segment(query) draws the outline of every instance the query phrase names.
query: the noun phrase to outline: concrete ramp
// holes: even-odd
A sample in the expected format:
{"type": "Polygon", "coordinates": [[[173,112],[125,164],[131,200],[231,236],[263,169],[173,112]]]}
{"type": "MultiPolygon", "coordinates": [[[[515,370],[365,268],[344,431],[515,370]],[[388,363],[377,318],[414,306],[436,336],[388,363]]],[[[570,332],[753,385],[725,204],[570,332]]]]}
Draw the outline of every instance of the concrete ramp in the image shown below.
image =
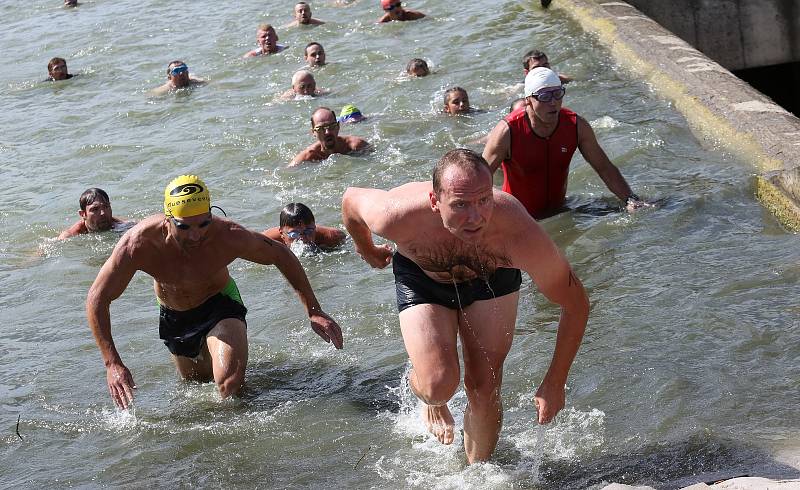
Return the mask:
{"type": "Polygon", "coordinates": [[[562,9],[579,22],[586,31],[595,33],[621,65],[651,85],[657,93],[673,102],[675,106],[686,118],[695,135],[706,145],[730,152],[752,164],[757,174],[757,196],[789,229],[800,231],[800,124],[800,120],[721,66],[626,2],[613,0],[556,0],[551,7],[562,9]]]}

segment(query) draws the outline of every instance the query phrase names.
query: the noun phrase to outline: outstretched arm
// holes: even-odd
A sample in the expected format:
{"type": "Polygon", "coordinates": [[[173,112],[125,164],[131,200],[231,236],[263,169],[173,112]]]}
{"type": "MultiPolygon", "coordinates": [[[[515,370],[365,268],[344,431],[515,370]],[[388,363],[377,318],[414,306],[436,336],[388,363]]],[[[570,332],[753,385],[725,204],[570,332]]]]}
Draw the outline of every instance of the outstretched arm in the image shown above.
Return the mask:
{"type": "Polygon", "coordinates": [[[95,340],[100,350],[107,373],[107,383],[110,394],[115,404],[121,408],[126,409],[133,400],[133,391],[136,387],[129,370],[122,362],[111,335],[110,309],[110,303],[121,295],[126,288],[137,269],[130,251],[130,238],[126,235],[119,242],[111,256],[104,264],[89,291],[86,302],[87,318],[95,340]]]}
{"type": "Polygon", "coordinates": [[[243,229],[234,241],[241,247],[239,255],[243,259],[266,265],[275,265],[285,277],[297,294],[307,313],[313,330],[328,343],[332,342],[337,349],[341,349],[343,345],[342,333],[338,324],[322,310],[302,266],[295,255],[282,243],[266,237],[262,234],[243,229]]]}
{"type": "MultiPolygon", "coordinates": [[[[521,231],[514,240],[510,240],[514,263],[530,275],[540,291],[552,302],[561,306],[561,313],[554,352],[548,369],[535,395],[535,400],[538,411],[538,422],[542,424],[550,422],[565,405],[565,387],[568,374],[582,340],[588,318],[589,302],[584,288],[566,260],[556,246],[539,225],[530,218],[520,225],[521,231]]],[[[524,218],[520,212],[520,220],[524,218]]]]}
{"type": "Polygon", "coordinates": [[[597,141],[594,131],[585,119],[578,117],[578,147],[585,160],[591,165],[606,185],[609,190],[625,203],[626,208],[630,211],[642,207],[650,205],[642,201],[635,195],[617,167],[613,164],[597,141]]]}
{"type": "Polygon", "coordinates": [[[347,189],[343,197],[342,205],[343,221],[348,232],[353,239],[356,251],[367,263],[376,268],[384,268],[390,263],[392,255],[392,248],[388,245],[376,246],[372,238],[372,233],[380,234],[384,231],[386,218],[385,203],[389,193],[381,190],[351,187],[347,189]]]}
{"type": "Polygon", "coordinates": [[[490,133],[482,154],[483,157],[489,165],[493,174],[503,161],[509,157],[510,149],[510,131],[508,125],[505,120],[501,120],[490,133]]]}

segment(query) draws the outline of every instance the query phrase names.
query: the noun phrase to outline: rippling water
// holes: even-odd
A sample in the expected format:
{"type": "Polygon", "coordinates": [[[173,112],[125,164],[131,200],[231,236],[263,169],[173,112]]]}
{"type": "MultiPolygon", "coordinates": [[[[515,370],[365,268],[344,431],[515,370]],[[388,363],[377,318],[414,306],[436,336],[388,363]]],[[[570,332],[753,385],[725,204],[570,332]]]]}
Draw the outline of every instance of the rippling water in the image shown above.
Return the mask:
{"type": "MultiPolygon", "coordinates": [[[[261,21],[288,24],[291,5],[273,1],[181,2],[85,0],[79,9],[63,10],[57,0],[0,4],[5,67],[0,84],[0,227],[0,310],[4,351],[0,361],[0,473],[1,486],[388,488],[587,488],[611,481],[671,486],[690,474],[713,472],[798,476],[784,461],[800,459],[798,394],[800,383],[797,283],[800,273],[795,235],[787,234],[753,197],[753,170],[736,159],[698,143],[674,108],[617,67],[602,48],[559,11],[541,11],[535,2],[408,2],[431,17],[417,23],[374,25],[380,13],[374,1],[361,0],[342,8],[315,1],[314,14],[330,23],[313,29],[278,29],[281,43],[291,48],[270,58],[242,60],[261,21]],[[56,243],[51,239],[76,218],[77,197],[93,184],[109,191],[116,215],[138,219],[159,211],[163,186],[174,175],[193,171],[207,180],[215,203],[242,224],[259,230],[275,225],[283,203],[300,200],[312,207],[319,223],[338,225],[341,194],[348,185],[386,187],[428,178],[433,162],[449,149],[483,135],[506,111],[522,75],[519,58],[534,46],[545,51],[559,71],[574,76],[565,103],[591,121],[602,144],[637,192],[661,206],[632,216],[616,211],[617,203],[584,161],[575,158],[569,191],[574,210],[543,222],[585,283],[593,305],[588,331],[570,377],[567,406],[552,426],[534,425],[532,396],[552,354],[558,313],[525,279],[514,345],[504,371],[505,426],[493,461],[466,467],[460,436],[447,448],[427,437],[404,379],[407,364],[394,303],[391,271],[372,271],[346,245],[341,251],[300,257],[323,305],[343,326],[346,350],[336,352],[310,332],[292,292],[277,270],[239,261],[230,266],[247,306],[251,351],[243,399],[220,402],[214,386],[180,382],[157,335],[157,309],[149,278],[139,274],[112,308],[114,338],[139,387],[135,410],[115,412],[108,396],[101,359],[86,324],[83,305],[87,289],[118,238],[113,232],[56,243]],[[336,109],[355,103],[370,119],[345,131],[370,139],[376,151],[361,157],[337,156],[317,165],[286,169],[290,157],[311,142],[309,112],[320,103],[336,109]],[[319,85],[333,92],[318,101],[275,101],[301,63],[302,47],[313,39],[325,45],[330,65],[314,71],[319,85]],[[165,66],[173,59],[185,59],[192,73],[211,82],[191,92],[151,99],[145,92],[163,82],[165,66]],[[451,119],[439,113],[443,90],[454,85],[465,87],[480,113],[451,119]],[[76,78],[57,84],[41,82],[50,56],[64,56],[76,78]],[[427,58],[434,74],[424,79],[406,79],[402,70],[411,57],[427,58]]],[[[459,425],[466,401],[462,390],[452,402],[459,425]]]]}

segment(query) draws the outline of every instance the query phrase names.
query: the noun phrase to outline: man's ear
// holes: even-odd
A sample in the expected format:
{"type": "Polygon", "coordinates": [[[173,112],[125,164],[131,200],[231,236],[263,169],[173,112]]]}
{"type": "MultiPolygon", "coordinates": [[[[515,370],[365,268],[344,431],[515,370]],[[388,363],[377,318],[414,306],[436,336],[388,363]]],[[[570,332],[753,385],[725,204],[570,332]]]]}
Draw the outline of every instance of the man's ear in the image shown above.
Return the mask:
{"type": "Polygon", "coordinates": [[[81,218],[84,219],[86,218],[86,212],[83,210],[78,210],[78,213],[81,218]]]}
{"type": "Polygon", "coordinates": [[[435,212],[439,213],[439,202],[434,192],[432,191],[430,192],[429,193],[429,197],[431,209],[435,212]]]}

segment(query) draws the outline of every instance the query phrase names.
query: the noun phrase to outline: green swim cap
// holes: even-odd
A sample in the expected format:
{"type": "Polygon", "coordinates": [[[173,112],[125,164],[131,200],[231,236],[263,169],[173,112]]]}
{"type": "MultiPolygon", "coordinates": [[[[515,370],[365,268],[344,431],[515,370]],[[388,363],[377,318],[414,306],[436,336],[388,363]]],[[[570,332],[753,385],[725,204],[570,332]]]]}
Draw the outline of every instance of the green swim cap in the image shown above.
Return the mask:
{"type": "Polygon", "coordinates": [[[361,113],[358,108],[351,104],[348,104],[343,107],[340,113],[338,120],[340,122],[351,120],[359,120],[363,119],[363,115],[361,113]]]}

